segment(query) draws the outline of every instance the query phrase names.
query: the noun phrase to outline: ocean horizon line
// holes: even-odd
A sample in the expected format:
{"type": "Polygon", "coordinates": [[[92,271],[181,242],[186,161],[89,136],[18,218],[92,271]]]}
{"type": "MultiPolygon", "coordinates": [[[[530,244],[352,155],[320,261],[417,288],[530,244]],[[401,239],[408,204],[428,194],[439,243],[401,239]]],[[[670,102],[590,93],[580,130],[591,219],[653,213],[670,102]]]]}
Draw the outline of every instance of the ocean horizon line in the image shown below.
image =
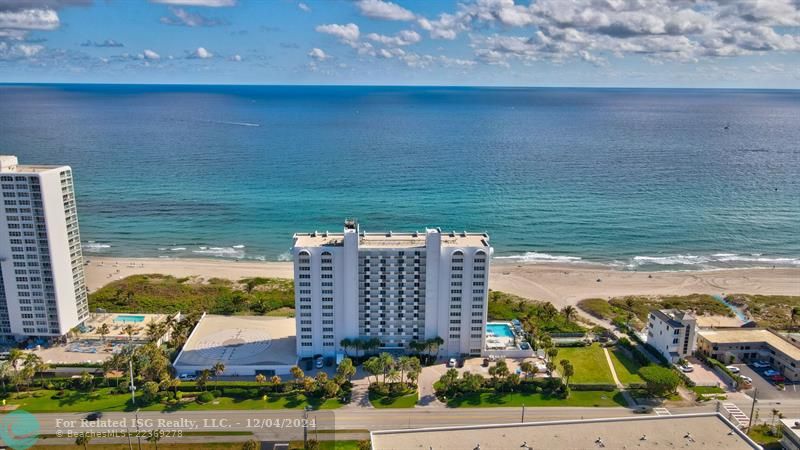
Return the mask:
{"type": "Polygon", "coordinates": [[[714,86],[710,87],[684,86],[613,86],[539,85],[478,85],[466,84],[462,85],[452,84],[309,84],[291,84],[271,83],[267,84],[245,83],[177,83],[155,82],[151,83],[135,82],[62,82],[56,81],[38,82],[16,81],[0,81],[0,86],[117,86],[150,87],[156,86],[171,87],[265,87],[288,88],[294,87],[363,88],[431,88],[516,90],[539,89],[586,90],[648,91],[734,91],[738,92],[747,91],[792,92],[800,91],[800,87],[787,88],[755,87],[732,87],[714,86]]]}

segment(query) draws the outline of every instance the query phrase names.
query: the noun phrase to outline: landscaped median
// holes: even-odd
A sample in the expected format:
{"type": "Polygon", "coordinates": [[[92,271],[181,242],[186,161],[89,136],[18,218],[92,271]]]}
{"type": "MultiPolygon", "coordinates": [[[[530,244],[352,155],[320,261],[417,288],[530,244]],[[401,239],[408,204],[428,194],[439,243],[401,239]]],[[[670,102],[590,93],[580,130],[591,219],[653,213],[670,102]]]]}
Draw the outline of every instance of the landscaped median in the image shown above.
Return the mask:
{"type": "Polygon", "coordinates": [[[286,392],[269,392],[278,388],[253,382],[221,382],[213,383],[209,391],[202,391],[193,383],[182,383],[172,395],[170,401],[146,400],[145,395],[137,395],[137,403],[132,405],[130,393],[124,393],[124,388],[94,388],[90,390],[65,389],[39,389],[18,393],[10,393],[5,397],[7,405],[16,405],[21,409],[34,413],[60,412],[119,411],[131,411],[139,408],[146,411],[202,410],[285,409],[301,409],[309,406],[315,409],[336,409],[344,404],[337,398],[325,398],[319,395],[307,394],[300,390],[294,389],[293,383],[286,383],[286,392]]]}

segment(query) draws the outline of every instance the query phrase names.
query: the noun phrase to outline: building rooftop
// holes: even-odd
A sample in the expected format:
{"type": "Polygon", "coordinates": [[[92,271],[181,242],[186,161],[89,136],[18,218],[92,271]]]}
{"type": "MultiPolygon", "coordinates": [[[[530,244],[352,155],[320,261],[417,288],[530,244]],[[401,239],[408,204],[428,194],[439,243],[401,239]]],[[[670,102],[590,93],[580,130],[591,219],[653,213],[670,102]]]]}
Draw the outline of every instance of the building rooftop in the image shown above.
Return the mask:
{"type": "Polygon", "coordinates": [[[174,364],[176,366],[202,366],[207,368],[218,362],[222,362],[227,366],[295,365],[297,361],[296,346],[295,319],[291,318],[256,316],[233,316],[205,315],[196,326],[174,364]]]}
{"type": "Polygon", "coordinates": [[[778,335],[766,329],[731,328],[721,329],[702,329],[698,330],[698,334],[710,342],[717,344],[730,344],[745,343],[764,342],[795,360],[800,360],[800,348],[787,341],[778,335]]]}
{"type": "Polygon", "coordinates": [[[668,323],[673,326],[682,327],[683,325],[682,321],[689,320],[696,320],[696,318],[693,314],[676,309],[664,309],[660,310],[652,310],[651,313],[660,319],[668,323]]]}
{"type": "MultiPolygon", "coordinates": [[[[379,233],[369,233],[361,232],[359,236],[359,248],[407,248],[424,247],[426,243],[426,232],[402,233],[387,232],[379,233]]],[[[450,232],[441,232],[441,246],[462,247],[488,247],[489,236],[484,233],[450,232]]],[[[344,233],[312,232],[313,233],[298,233],[294,235],[296,247],[343,246],[344,233]]]]}
{"type": "Polygon", "coordinates": [[[800,419],[794,418],[785,418],[780,420],[783,426],[783,434],[790,434],[794,439],[794,441],[800,441],[800,419]]]}
{"type": "Polygon", "coordinates": [[[64,167],[64,165],[50,165],[28,164],[19,164],[17,156],[9,155],[0,155],[0,173],[29,173],[44,172],[64,167]]]}
{"type": "Polygon", "coordinates": [[[371,432],[373,450],[442,450],[447,449],[474,450],[524,449],[527,443],[528,449],[593,449],[597,448],[614,449],[683,448],[740,450],[761,448],[720,414],[716,413],[704,413],[670,416],[648,416],[509,424],[384,431],[371,432]]]}

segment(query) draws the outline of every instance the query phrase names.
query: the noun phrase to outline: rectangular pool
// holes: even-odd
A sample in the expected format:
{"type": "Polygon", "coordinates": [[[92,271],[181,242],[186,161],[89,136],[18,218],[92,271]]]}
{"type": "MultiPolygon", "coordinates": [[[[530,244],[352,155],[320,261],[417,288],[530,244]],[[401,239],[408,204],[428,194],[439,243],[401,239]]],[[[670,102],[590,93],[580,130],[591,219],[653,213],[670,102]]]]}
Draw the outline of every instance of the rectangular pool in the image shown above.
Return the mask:
{"type": "Polygon", "coordinates": [[[506,323],[487,323],[486,328],[488,338],[489,337],[496,337],[513,338],[514,334],[513,333],[510,325],[506,323]]]}
{"type": "Polygon", "coordinates": [[[145,317],[146,316],[140,315],[117,315],[114,320],[115,322],[132,323],[139,323],[144,321],[145,317]]]}

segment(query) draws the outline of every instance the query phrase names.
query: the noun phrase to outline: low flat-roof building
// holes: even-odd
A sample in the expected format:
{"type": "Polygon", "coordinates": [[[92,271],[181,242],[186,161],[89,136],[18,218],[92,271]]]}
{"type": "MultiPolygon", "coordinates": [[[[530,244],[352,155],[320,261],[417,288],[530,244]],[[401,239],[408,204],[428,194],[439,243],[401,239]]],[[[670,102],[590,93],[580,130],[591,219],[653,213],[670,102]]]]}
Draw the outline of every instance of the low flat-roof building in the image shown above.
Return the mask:
{"type": "Polygon", "coordinates": [[[635,449],[690,448],[740,450],[762,449],[720,413],[703,413],[666,416],[646,416],[543,422],[379,431],[372,431],[372,450],[445,450],[449,449],[468,450],[549,449],[635,449]]]}
{"type": "Polygon", "coordinates": [[[295,319],[289,318],[254,316],[221,316],[204,314],[192,332],[173,365],[179,374],[195,374],[206,369],[210,369],[216,362],[221,362],[225,365],[224,376],[254,376],[260,373],[267,376],[289,374],[291,367],[297,364],[296,348],[295,319]]]}
{"type": "Polygon", "coordinates": [[[800,450],[800,419],[781,419],[781,433],[782,437],[780,443],[785,450],[800,450]]]}
{"type": "Polygon", "coordinates": [[[647,335],[647,343],[657,350],[669,361],[674,363],[692,354],[695,348],[696,334],[696,317],[690,313],[675,309],[652,310],[648,316],[647,335]]]}
{"type": "Polygon", "coordinates": [[[792,381],[800,381],[800,347],[787,339],[767,329],[731,328],[718,328],[716,329],[703,329],[698,331],[697,347],[699,352],[727,364],[734,362],[747,362],[759,360],[769,361],[774,368],[782,373],[784,377],[792,381]]]}

